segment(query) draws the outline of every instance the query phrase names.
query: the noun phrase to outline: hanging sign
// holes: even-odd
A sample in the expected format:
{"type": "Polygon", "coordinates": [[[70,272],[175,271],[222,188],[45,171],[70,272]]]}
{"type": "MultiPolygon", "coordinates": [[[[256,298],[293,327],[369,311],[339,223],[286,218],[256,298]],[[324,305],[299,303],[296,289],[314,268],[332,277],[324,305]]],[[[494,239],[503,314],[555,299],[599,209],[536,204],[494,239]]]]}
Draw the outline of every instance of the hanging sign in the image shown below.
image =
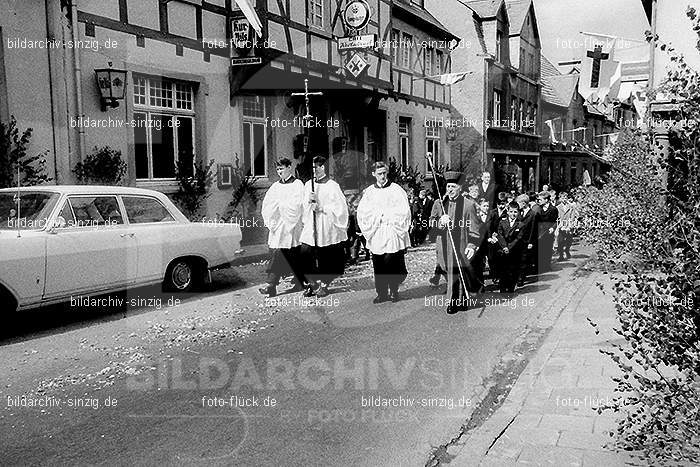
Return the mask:
{"type": "Polygon", "coordinates": [[[352,73],[355,78],[356,78],[364,71],[368,64],[359,54],[355,54],[346,65],[345,68],[352,73]]]}
{"type": "Polygon", "coordinates": [[[353,0],[348,2],[343,13],[343,19],[347,27],[356,30],[364,28],[368,23],[371,17],[371,10],[369,4],[364,0],[353,0]]]}
{"type": "Polygon", "coordinates": [[[372,34],[370,35],[360,35],[348,37],[343,37],[338,39],[338,49],[342,51],[344,50],[357,49],[363,49],[374,48],[376,41],[376,35],[372,34]]]}
{"type": "Polygon", "coordinates": [[[249,21],[245,18],[241,18],[239,19],[232,20],[232,33],[233,45],[240,51],[247,51],[253,48],[253,40],[252,29],[249,21]]]}

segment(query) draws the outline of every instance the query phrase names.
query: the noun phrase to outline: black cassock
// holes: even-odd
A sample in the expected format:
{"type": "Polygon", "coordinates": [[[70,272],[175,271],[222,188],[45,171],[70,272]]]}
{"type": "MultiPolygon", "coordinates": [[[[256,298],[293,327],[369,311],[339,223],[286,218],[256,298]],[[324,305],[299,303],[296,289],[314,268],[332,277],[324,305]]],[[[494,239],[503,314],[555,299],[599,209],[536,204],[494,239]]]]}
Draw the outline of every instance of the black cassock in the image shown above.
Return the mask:
{"type": "Polygon", "coordinates": [[[470,205],[465,203],[464,196],[459,196],[454,200],[446,198],[444,204],[446,213],[452,220],[449,226],[439,227],[439,218],[442,214],[442,210],[433,210],[432,224],[437,226],[437,240],[438,264],[446,273],[447,287],[447,298],[450,303],[457,305],[466,303],[467,293],[464,289],[459,273],[460,266],[467,286],[469,290],[478,290],[480,285],[470,261],[466,257],[464,253],[468,245],[479,247],[469,241],[469,222],[472,217],[469,211],[470,205]],[[455,249],[453,250],[453,241],[455,249]]]}

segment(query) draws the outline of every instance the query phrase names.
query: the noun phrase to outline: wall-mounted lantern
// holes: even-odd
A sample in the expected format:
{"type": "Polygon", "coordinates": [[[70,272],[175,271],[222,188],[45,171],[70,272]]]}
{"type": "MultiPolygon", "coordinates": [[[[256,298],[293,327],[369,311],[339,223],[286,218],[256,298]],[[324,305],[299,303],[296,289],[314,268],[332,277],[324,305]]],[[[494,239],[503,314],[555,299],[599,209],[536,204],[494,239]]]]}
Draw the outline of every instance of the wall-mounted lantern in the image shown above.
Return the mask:
{"type": "Polygon", "coordinates": [[[125,96],[126,86],[126,70],[112,69],[112,62],[109,62],[109,68],[101,69],[95,69],[97,82],[101,95],[101,109],[103,112],[110,108],[115,108],[119,106],[119,100],[123,100],[125,96]]]}

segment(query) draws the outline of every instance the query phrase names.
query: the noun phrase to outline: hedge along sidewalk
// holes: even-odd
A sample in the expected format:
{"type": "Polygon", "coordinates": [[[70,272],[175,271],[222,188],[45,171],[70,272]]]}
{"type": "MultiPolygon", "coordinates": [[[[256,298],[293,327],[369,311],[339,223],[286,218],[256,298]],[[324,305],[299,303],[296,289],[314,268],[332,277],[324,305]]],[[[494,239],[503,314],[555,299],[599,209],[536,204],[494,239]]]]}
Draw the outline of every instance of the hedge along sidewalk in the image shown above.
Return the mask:
{"type": "Polygon", "coordinates": [[[599,282],[607,287],[611,282],[607,276],[593,271],[593,281],[586,284],[580,300],[574,300],[563,310],[543,344],[514,384],[502,406],[483,424],[472,432],[457,446],[450,449],[450,454],[456,456],[449,464],[458,466],[494,465],[618,466],[646,464],[631,453],[614,451],[609,433],[614,433],[617,425],[615,412],[605,411],[598,415],[596,408],[615,397],[613,377],[622,375],[616,364],[607,356],[600,353],[600,349],[612,349],[611,344],[623,344],[624,340],[612,330],[619,326],[611,295],[604,295],[595,284],[599,282]],[[589,323],[588,319],[597,324],[597,329],[589,323]]]}

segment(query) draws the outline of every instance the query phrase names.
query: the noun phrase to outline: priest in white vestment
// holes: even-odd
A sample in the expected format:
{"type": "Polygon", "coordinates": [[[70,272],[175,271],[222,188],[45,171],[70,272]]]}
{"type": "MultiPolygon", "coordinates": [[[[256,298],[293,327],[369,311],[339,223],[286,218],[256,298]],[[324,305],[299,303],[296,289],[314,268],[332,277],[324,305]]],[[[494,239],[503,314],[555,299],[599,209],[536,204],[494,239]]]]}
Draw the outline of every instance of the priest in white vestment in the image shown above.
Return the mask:
{"type": "Polygon", "coordinates": [[[300,250],[301,240],[304,187],[301,181],[294,177],[292,163],[288,158],[282,158],[277,163],[277,172],[280,180],[272,184],[263,200],[261,212],[265,226],[269,229],[268,244],[270,251],[270,261],[267,271],[267,285],[259,290],[263,294],[273,297],[278,293],[276,289],[281,277],[290,273],[294,276],[295,287],[290,291],[298,291],[303,290],[303,278],[300,268],[300,250]]]}
{"type": "Polygon", "coordinates": [[[390,300],[394,302],[399,300],[398,287],[405,279],[407,275],[405,260],[405,254],[407,247],[411,244],[409,230],[411,223],[411,212],[406,191],[402,187],[388,180],[388,166],[383,162],[374,162],[372,173],[377,182],[365,189],[357,211],[358,224],[367,241],[367,245],[372,254],[372,258],[375,280],[375,288],[377,295],[373,303],[380,303],[390,300]]]}
{"type": "Polygon", "coordinates": [[[345,246],[349,216],[347,201],[339,185],[326,174],[326,158],[318,156],[313,158],[314,188],[312,192],[311,179],[304,184],[303,229],[301,235],[301,253],[303,257],[305,296],[309,297],[315,295],[322,297],[329,295],[328,287],[331,281],[344,273],[345,261],[345,246]]]}

